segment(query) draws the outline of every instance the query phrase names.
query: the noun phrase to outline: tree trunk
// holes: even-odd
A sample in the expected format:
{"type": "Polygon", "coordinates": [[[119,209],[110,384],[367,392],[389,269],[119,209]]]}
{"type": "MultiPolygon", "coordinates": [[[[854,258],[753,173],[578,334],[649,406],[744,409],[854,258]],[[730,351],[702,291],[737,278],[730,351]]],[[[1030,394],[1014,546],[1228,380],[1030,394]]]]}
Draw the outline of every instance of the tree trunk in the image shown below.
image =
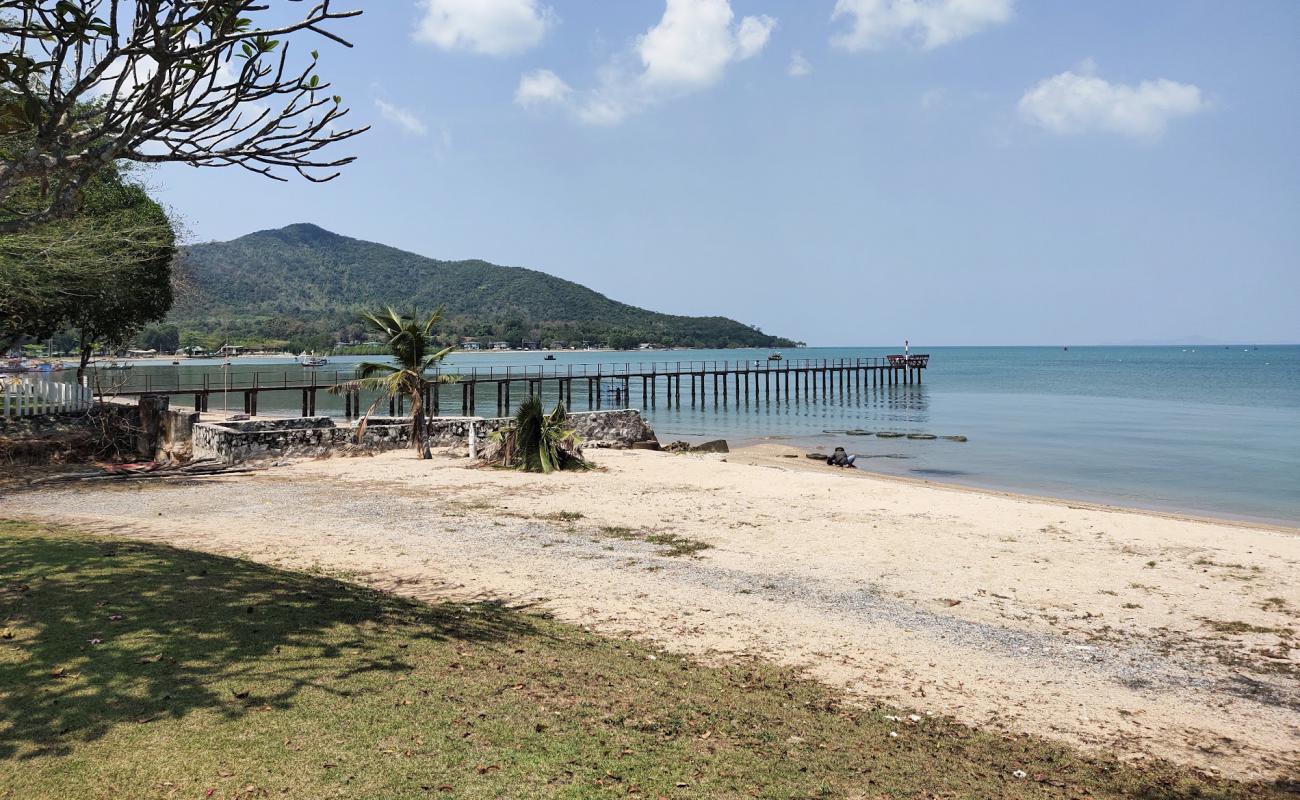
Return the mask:
{"type": "Polygon", "coordinates": [[[78,368],[76,374],[78,385],[84,385],[84,375],[89,361],[93,352],[93,344],[87,343],[83,341],[80,348],[80,359],[78,368]]]}
{"type": "Polygon", "coordinates": [[[418,457],[422,459],[426,457],[425,450],[425,426],[422,392],[419,386],[410,393],[412,417],[412,447],[416,450],[418,457]]]}

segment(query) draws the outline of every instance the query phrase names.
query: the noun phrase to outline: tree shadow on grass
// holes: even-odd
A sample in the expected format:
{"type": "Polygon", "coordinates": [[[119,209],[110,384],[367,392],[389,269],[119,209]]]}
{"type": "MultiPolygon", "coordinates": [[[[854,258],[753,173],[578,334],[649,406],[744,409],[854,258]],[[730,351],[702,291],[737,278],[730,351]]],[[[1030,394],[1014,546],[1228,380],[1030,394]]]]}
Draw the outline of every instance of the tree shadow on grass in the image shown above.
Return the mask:
{"type": "Polygon", "coordinates": [[[76,743],[97,739],[120,724],[138,724],[206,709],[234,719],[256,710],[289,707],[305,688],[348,696],[349,679],[363,673],[408,671],[401,644],[423,640],[494,641],[529,634],[533,628],[525,616],[497,602],[427,604],[412,602],[325,577],[283,571],[255,563],[152,544],[95,538],[36,526],[0,523],[0,744],[0,758],[27,758],[68,753],[76,743]]]}

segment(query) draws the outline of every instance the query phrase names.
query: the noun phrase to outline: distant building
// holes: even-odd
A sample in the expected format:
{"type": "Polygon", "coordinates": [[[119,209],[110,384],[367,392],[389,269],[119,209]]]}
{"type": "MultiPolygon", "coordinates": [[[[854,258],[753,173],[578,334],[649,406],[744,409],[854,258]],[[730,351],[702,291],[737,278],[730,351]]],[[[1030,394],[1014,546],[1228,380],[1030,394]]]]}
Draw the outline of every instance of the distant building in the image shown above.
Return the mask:
{"type": "Polygon", "coordinates": [[[483,349],[481,343],[474,339],[467,339],[462,340],[462,346],[463,350],[476,351],[483,349]]]}
{"type": "Polygon", "coordinates": [[[522,349],[527,350],[535,350],[539,349],[539,342],[535,341],[523,341],[522,344],[522,349]]]}
{"type": "Polygon", "coordinates": [[[493,350],[504,351],[510,349],[509,343],[504,341],[498,341],[492,343],[491,348],[493,350]]]}

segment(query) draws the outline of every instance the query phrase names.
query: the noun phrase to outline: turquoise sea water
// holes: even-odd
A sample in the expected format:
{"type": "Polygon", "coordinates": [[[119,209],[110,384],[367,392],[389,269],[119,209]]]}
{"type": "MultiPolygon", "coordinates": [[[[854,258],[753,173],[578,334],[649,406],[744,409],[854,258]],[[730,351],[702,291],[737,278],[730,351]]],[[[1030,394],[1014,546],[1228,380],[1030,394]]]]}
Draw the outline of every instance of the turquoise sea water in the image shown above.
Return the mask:
{"type": "MultiPolygon", "coordinates": [[[[684,408],[668,407],[663,399],[646,412],[661,440],[727,438],[733,445],[763,441],[830,448],[840,444],[862,456],[858,465],[874,471],[960,484],[1155,509],[1300,525],[1300,346],[1199,346],[1191,347],[960,347],[912,348],[932,356],[922,384],[871,389],[796,403],[762,399],[715,408],[710,394],[705,406],[691,408],[684,388],[684,408]],[[846,428],[966,435],[967,443],[845,436],[846,428]]],[[[547,367],[571,364],[765,359],[767,351],[728,350],[639,353],[561,352],[547,367]]],[[[182,366],[138,366],[130,371],[130,384],[192,382],[205,371],[220,385],[220,365],[187,362],[182,366]]],[[[537,353],[461,354],[448,359],[447,370],[543,364],[537,353]]],[[[231,370],[234,381],[245,384],[256,370],[263,385],[283,378],[292,381],[302,372],[296,366],[237,359],[231,370]]],[[[810,348],[784,351],[786,358],[848,359],[897,352],[880,348],[810,348]]],[[[298,413],[297,394],[268,394],[259,399],[260,412],[298,413]]],[[[495,414],[495,393],[490,387],[479,390],[477,414],[495,414]]],[[[338,398],[320,396],[318,413],[343,413],[338,398]]],[[[585,409],[585,385],[574,383],[575,409],[585,409]]],[[[332,358],[325,374],[363,358],[332,358]]],[[[444,400],[443,413],[459,413],[459,400],[444,400]]],[[[242,410],[241,395],[230,395],[231,413],[242,410]]],[[[632,405],[641,406],[639,381],[633,382],[632,405]]]]}

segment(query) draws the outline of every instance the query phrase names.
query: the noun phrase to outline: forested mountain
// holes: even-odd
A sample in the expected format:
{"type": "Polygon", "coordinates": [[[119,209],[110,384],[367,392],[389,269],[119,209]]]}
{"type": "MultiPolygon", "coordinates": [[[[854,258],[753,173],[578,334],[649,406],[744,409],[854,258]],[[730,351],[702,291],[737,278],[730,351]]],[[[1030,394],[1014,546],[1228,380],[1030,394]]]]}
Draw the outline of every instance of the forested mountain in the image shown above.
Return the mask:
{"type": "Polygon", "coordinates": [[[446,322],[439,333],[444,341],[470,337],[511,342],[536,341],[547,347],[557,341],[628,347],[644,341],[667,346],[789,346],[793,343],[724,317],[690,317],[661,314],[617,302],[578,284],[529,269],[499,266],[478,260],[440,261],[371,242],[341,236],[310,224],[295,224],[281,229],[256,232],[228,242],[200,244],[187,248],[182,267],[188,285],[168,320],[180,327],[185,344],[224,341],[246,343],[284,342],[287,347],[321,350],[338,341],[354,341],[366,335],[357,321],[358,310],[384,305],[424,311],[442,308],[446,322]]]}

